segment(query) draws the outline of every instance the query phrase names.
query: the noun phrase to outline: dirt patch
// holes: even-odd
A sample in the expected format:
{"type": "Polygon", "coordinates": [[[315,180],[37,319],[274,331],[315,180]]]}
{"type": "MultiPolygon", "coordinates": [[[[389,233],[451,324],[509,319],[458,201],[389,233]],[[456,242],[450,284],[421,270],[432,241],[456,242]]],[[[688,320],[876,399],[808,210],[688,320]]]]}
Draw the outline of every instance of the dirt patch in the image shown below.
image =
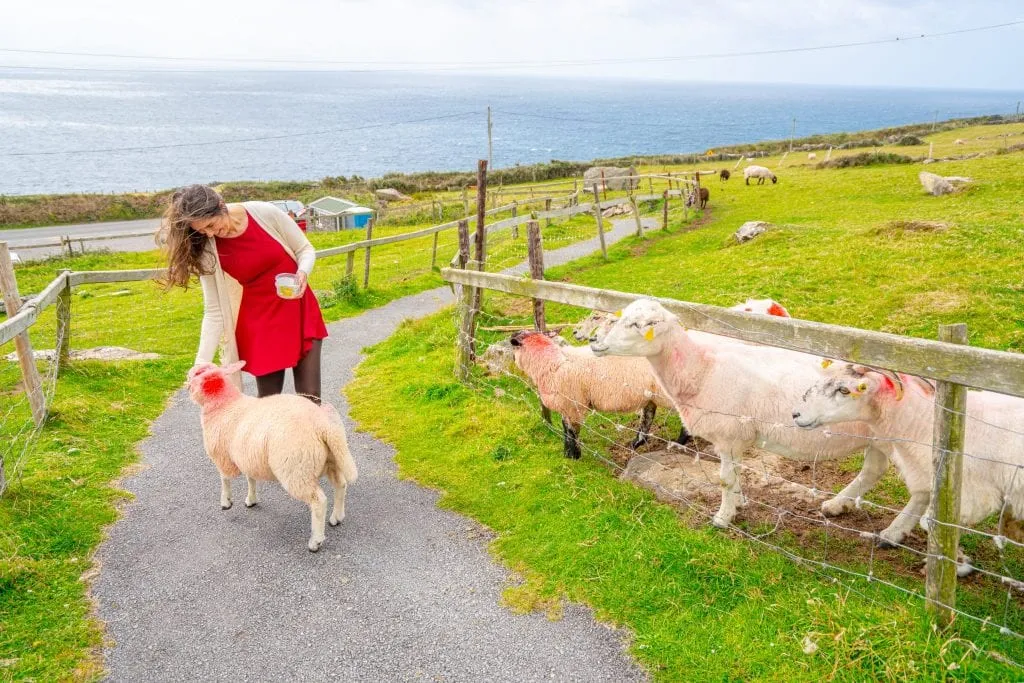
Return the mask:
{"type": "Polygon", "coordinates": [[[940,221],[895,220],[887,223],[873,230],[872,234],[884,237],[899,237],[905,234],[930,233],[943,232],[947,230],[952,226],[948,223],[940,221]]]}
{"type": "Polygon", "coordinates": [[[922,310],[943,313],[952,312],[965,309],[968,305],[968,300],[965,295],[952,291],[931,291],[914,294],[903,307],[904,312],[917,312],[922,310]]]}

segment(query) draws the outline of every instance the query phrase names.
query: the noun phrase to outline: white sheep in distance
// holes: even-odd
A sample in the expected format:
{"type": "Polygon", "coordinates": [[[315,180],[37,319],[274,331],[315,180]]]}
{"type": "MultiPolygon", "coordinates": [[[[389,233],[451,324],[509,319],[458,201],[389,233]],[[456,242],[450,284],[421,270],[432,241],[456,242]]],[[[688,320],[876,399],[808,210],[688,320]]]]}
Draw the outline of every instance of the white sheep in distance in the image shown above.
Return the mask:
{"type": "Polygon", "coordinates": [[[777,183],[777,178],[774,173],[764,166],[756,165],[751,165],[744,168],[744,174],[745,184],[749,185],[749,178],[757,178],[757,184],[763,184],[766,179],[770,179],[773,184],[777,183]]]}
{"type": "MultiPolygon", "coordinates": [[[[638,359],[614,358],[597,358],[588,347],[559,346],[552,338],[551,333],[524,330],[511,338],[515,362],[536,387],[542,404],[562,416],[564,455],[577,460],[581,455],[580,427],[591,409],[604,412],[627,413],[642,411],[641,423],[631,447],[635,449],[647,442],[656,407],[672,408],[672,403],[663,393],[647,364],[638,359]]],[[[690,438],[683,427],[677,443],[685,444],[690,438]]]]}
{"type": "Polygon", "coordinates": [[[188,384],[191,398],[200,406],[205,449],[221,475],[221,508],[226,510],[232,507],[230,480],[241,473],[245,473],[248,484],[246,507],[257,505],[256,480],[278,481],[289,495],[310,506],[312,532],[307,548],[315,553],[325,540],[326,497],[319,483],[319,477],[326,474],[334,489],[334,504],[330,520],[332,526],[339,524],[345,516],[346,485],[357,480],[357,470],[348,448],[344,428],[337,410],[328,404],[318,406],[306,398],[295,395],[276,395],[258,398],[242,394],[226,377],[244,366],[243,361],[222,368],[211,364],[200,366],[190,372],[188,384]]]}
{"type": "Polygon", "coordinates": [[[807,354],[770,347],[741,344],[710,345],[701,342],[682,327],[676,317],[656,301],[641,299],[630,304],[603,340],[590,343],[596,355],[639,356],[645,357],[691,433],[710,441],[721,460],[722,503],[712,522],[721,528],[730,525],[743,499],[738,469],[744,452],[754,445],[789,458],[804,461],[841,460],[865,449],[864,465],[855,479],[833,498],[822,505],[824,514],[839,515],[876,484],[889,466],[885,456],[866,438],[870,433],[864,424],[850,423],[842,428],[849,436],[800,431],[791,424],[791,407],[818,376],[820,359],[807,354]]]}
{"type": "MultiPolygon", "coordinates": [[[[799,427],[810,428],[842,422],[857,421],[868,426],[878,445],[895,464],[910,493],[911,501],[897,520],[901,534],[908,533],[917,521],[932,518],[934,514],[930,496],[933,478],[932,451],[935,404],[933,386],[920,378],[848,363],[833,363],[805,394],[791,415],[799,427]]],[[[960,525],[972,525],[995,513],[1001,513],[1009,534],[1023,540],[1019,523],[1024,517],[1024,437],[1020,431],[1024,423],[1024,400],[992,392],[969,391],[967,395],[967,414],[962,475],[960,525]]],[[[970,571],[969,564],[961,564],[957,571],[962,575],[970,571]]]]}
{"type": "Polygon", "coordinates": [[[739,311],[753,313],[763,315],[768,315],[780,317],[791,317],[787,309],[774,300],[770,299],[748,299],[743,303],[732,306],[729,310],[739,311]]]}

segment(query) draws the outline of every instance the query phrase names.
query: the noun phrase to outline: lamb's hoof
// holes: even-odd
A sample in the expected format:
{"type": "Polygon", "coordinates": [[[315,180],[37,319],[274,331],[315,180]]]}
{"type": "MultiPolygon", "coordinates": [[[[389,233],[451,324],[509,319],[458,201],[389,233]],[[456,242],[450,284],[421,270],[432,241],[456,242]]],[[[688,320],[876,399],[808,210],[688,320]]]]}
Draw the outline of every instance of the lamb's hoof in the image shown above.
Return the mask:
{"type": "Polygon", "coordinates": [[[255,507],[258,503],[258,501],[257,500],[251,501],[247,500],[245,501],[245,505],[248,509],[249,508],[255,507]]]}
{"type": "Polygon", "coordinates": [[[675,441],[679,446],[684,446],[690,443],[694,439],[690,434],[686,434],[675,441]]]}
{"type": "Polygon", "coordinates": [[[564,454],[566,458],[575,460],[579,460],[581,457],[581,451],[566,450],[564,454]]]}
{"type": "Polygon", "coordinates": [[[227,504],[221,503],[221,509],[225,511],[231,509],[233,503],[229,502],[227,504]]]}
{"type": "Polygon", "coordinates": [[[340,524],[343,518],[336,518],[332,516],[333,517],[329,518],[329,523],[332,527],[337,526],[340,524]]]}
{"type": "Polygon", "coordinates": [[[836,498],[834,498],[825,502],[821,506],[821,510],[824,515],[831,517],[839,516],[848,510],[848,501],[836,498]]]}
{"type": "Polygon", "coordinates": [[[890,540],[881,536],[878,536],[875,542],[876,548],[883,550],[887,550],[894,549],[898,547],[898,543],[890,540]]]}
{"type": "Polygon", "coordinates": [[[634,450],[646,444],[647,440],[646,438],[640,439],[638,438],[631,443],[630,448],[634,450]]]}
{"type": "Polygon", "coordinates": [[[718,528],[725,529],[730,527],[730,522],[726,518],[716,514],[712,519],[712,525],[718,528]]]}
{"type": "Polygon", "coordinates": [[[307,547],[308,547],[309,551],[314,553],[318,552],[322,545],[323,541],[318,541],[310,540],[307,547]]]}

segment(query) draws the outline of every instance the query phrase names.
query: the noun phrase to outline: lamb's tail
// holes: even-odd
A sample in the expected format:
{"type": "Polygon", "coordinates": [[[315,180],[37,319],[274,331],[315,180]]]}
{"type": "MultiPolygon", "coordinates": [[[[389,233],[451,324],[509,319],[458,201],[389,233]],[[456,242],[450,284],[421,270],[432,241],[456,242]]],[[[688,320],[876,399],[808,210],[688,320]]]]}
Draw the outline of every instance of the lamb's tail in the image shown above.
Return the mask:
{"type": "Polygon", "coordinates": [[[341,418],[336,409],[326,402],[322,407],[328,415],[330,424],[323,432],[323,441],[328,447],[330,454],[325,465],[325,472],[330,480],[334,476],[339,476],[347,483],[353,483],[358,477],[357,468],[349,450],[345,432],[341,418]]]}

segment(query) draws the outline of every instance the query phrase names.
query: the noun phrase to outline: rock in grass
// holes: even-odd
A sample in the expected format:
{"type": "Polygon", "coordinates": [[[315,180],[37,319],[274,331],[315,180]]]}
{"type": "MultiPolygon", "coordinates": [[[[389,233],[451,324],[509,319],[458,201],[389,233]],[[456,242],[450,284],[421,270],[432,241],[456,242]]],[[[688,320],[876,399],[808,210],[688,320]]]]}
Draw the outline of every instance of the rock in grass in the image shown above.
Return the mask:
{"type": "Polygon", "coordinates": [[[738,243],[743,243],[751,240],[767,231],[772,224],[764,221],[749,221],[741,225],[739,229],[734,233],[734,237],[738,243]]]}
{"type": "Polygon", "coordinates": [[[379,199],[387,201],[401,201],[408,200],[411,198],[393,188],[383,188],[375,190],[375,196],[379,199]]]}

